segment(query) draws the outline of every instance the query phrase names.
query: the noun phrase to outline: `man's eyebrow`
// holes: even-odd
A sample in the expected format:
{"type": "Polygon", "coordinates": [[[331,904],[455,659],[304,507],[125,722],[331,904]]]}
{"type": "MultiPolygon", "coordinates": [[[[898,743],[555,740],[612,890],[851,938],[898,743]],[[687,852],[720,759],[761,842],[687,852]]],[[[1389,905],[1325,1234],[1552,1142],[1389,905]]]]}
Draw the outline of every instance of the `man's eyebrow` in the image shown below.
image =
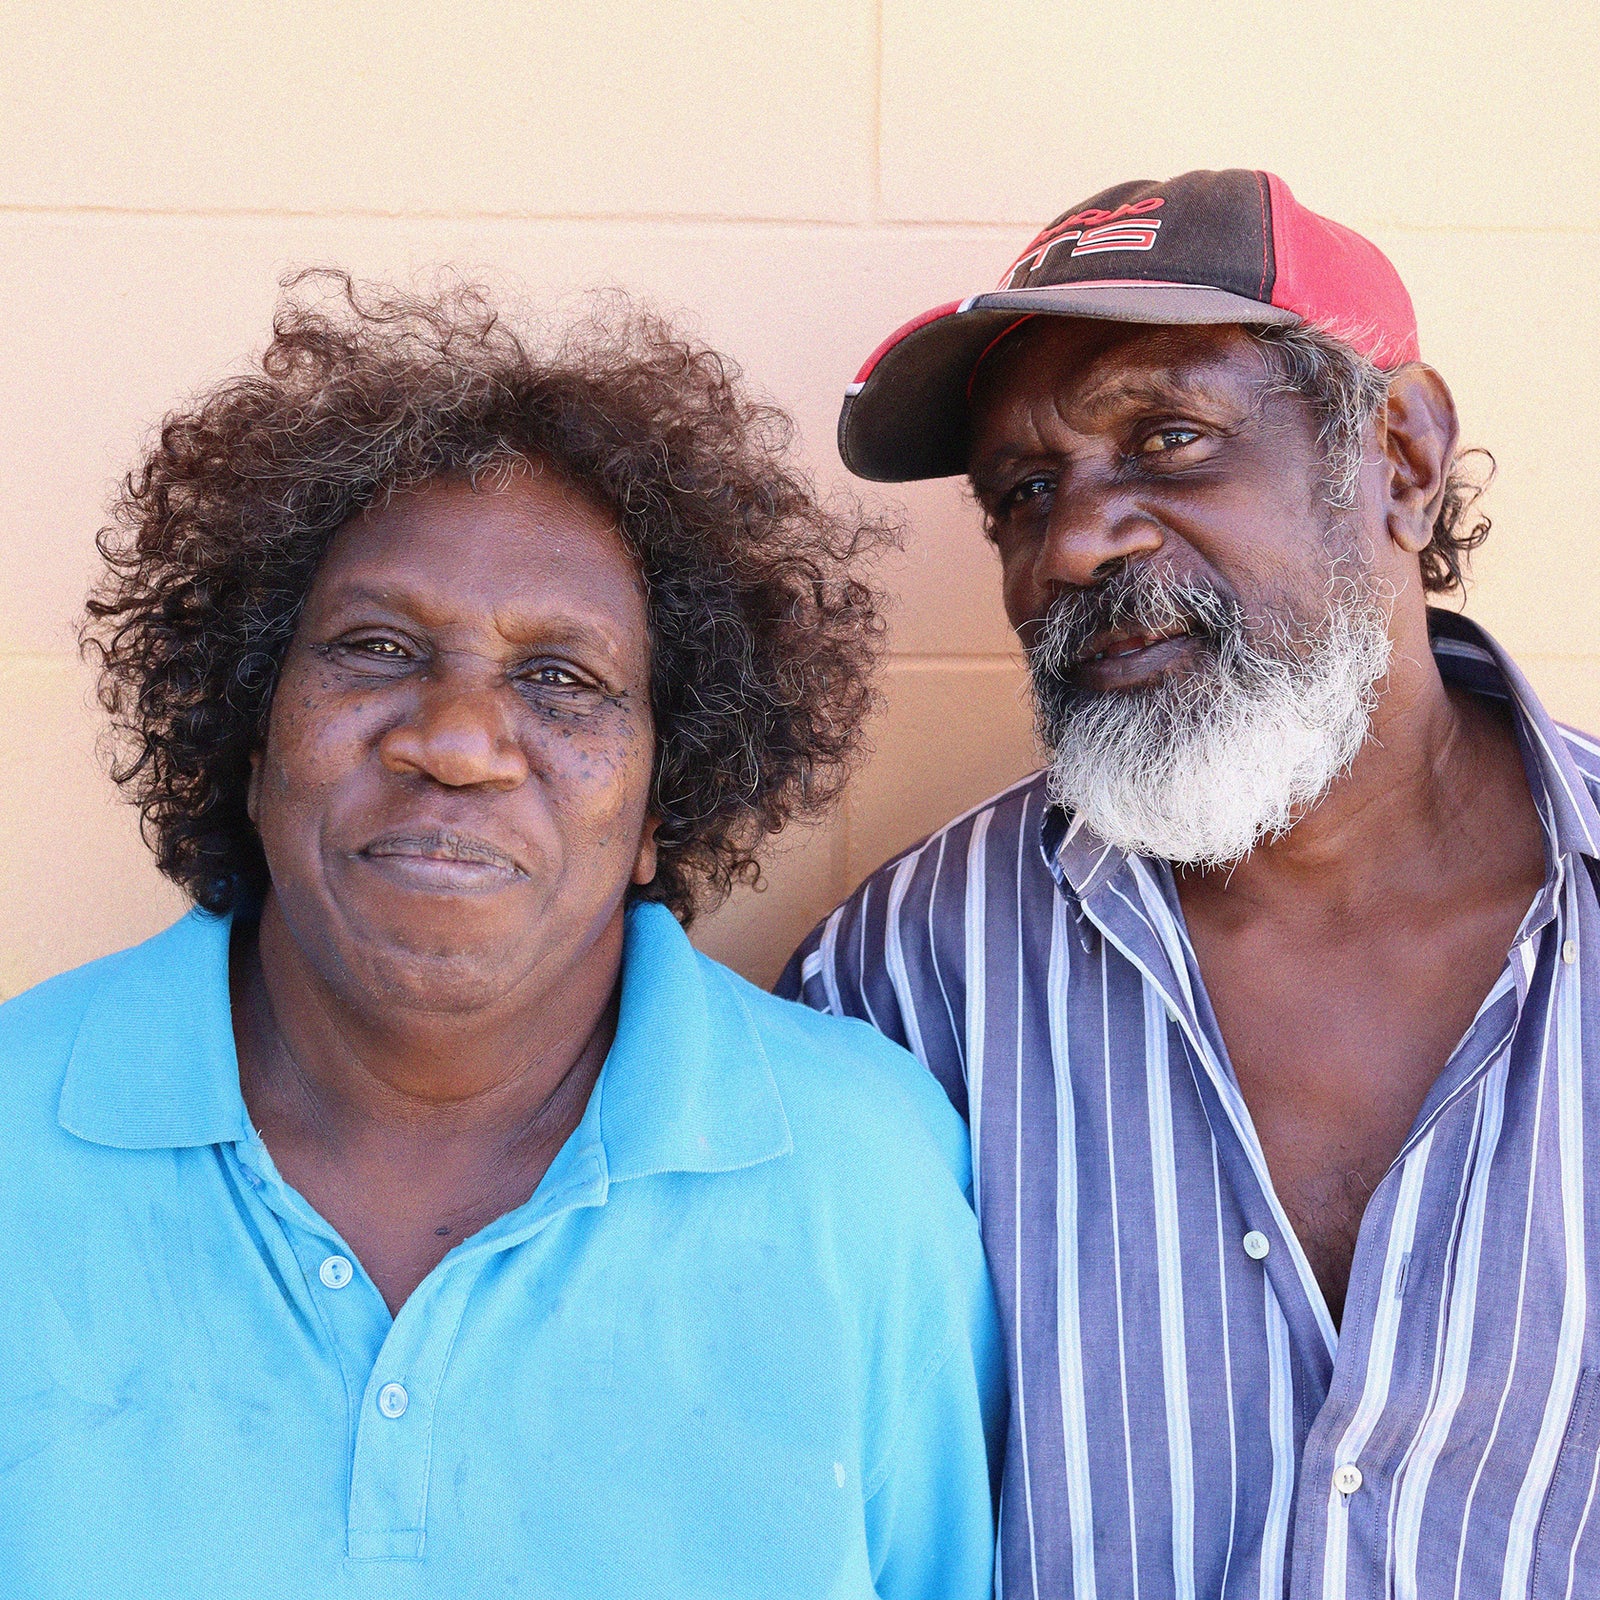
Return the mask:
{"type": "Polygon", "coordinates": [[[997,491],[998,485],[995,480],[1004,472],[1018,463],[1042,458],[1038,452],[1002,448],[990,452],[970,467],[967,475],[972,490],[980,499],[997,491]]]}
{"type": "Polygon", "coordinates": [[[1192,403],[1228,407],[1235,406],[1245,397],[1234,383],[1218,384],[1218,363],[1208,363],[1198,366],[1172,366],[1134,373],[1114,372],[1075,397],[1074,406],[1092,414],[1134,406],[1159,408],[1192,403]]]}

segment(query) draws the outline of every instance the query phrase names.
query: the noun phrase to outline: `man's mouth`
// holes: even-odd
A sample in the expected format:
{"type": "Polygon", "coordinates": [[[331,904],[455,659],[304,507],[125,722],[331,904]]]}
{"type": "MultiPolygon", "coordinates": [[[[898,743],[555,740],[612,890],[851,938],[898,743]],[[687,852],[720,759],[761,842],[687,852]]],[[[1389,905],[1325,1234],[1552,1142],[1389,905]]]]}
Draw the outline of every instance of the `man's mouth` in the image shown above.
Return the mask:
{"type": "Polygon", "coordinates": [[[1193,635],[1185,627],[1165,632],[1153,633],[1139,630],[1117,629],[1102,632],[1091,637],[1077,654],[1076,660],[1079,665],[1092,665],[1112,661],[1119,661],[1159,646],[1189,639],[1193,635]]]}

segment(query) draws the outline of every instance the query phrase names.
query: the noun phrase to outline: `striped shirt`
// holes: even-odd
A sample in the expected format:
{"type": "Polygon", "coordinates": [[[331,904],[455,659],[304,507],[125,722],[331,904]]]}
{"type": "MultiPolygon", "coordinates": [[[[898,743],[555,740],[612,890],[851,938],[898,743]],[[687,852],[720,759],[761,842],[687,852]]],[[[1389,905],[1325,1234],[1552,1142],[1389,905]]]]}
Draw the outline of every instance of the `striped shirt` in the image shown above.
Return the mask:
{"type": "Polygon", "coordinates": [[[1001,1515],[1002,1595],[1107,1600],[1425,1597],[1555,1600],[1600,1596],[1600,780],[1600,744],[1554,725],[1513,663],[1472,623],[1435,614],[1434,653],[1445,678],[1510,705],[1546,844],[1547,875],[1494,984],[1365,1210],[1339,1331],[1276,1193],[1202,982],[1168,864],[1111,849],[1046,805],[1040,776],[1005,791],[876,872],[798,950],[779,988],[825,1011],[864,1018],[921,1057],[969,1120],[980,1218],[1007,1334],[1012,1400],[1001,1515]]]}

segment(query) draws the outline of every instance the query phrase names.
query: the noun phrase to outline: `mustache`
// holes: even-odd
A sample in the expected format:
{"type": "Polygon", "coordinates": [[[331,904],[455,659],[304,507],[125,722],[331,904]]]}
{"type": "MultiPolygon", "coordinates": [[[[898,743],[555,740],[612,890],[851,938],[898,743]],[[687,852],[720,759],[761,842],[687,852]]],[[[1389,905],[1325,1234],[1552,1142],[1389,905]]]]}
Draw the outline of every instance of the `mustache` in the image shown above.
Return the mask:
{"type": "Polygon", "coordinates": [[[1037,681],[1069,679],[1097,641],[1114,634],[1135,633],[1156,637],[1187,634],[1220,653],[1244,637],[1246,625],[1244,609],[1237,597],[1218,587],[1175,576],[1169,568],[1146,563],[1120,565],[1091,588],[1065,590],[1054,601],[1026,647],[1030,665],[1037,681]]]}

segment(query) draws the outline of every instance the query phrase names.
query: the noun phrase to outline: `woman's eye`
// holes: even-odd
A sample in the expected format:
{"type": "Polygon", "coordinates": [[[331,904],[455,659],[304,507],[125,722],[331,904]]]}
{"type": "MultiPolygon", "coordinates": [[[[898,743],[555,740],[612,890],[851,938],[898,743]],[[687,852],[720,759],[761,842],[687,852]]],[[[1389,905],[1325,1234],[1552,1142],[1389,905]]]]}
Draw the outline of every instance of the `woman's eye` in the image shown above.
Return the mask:
{"type": "Polygon", "coordinates": [[[343,639],[338,646],[345,651],[368,660],[385,663],[401,663],[410,659],[409,652],[395,640],[382,637],[343,639]]]}
{"type": "Polygon", "coordinates": [[[547,696],[567,709],[587,707],[603,698],[603,691],[597,688],[591,679],[574,669],[559,662],[539,662],[529,664],[516,674],[516,681],[526,691],[547,696]]]}
{"type": "Polygon", "coordinates": [[[1139,446],[1138,453],[1142,455],[1150,455],[1178,449],[1193,443],[1201,436],[1197,429],[1181,426],[1171,426],[1159,429],[1146,437],[1139,446]]]}
{"type": "Polygon", "coordinates": [[[523,675],[524,681],[541,687],[560,688],[582,687],[582,682],[577,675],[568,669],[554,664],[543,664],[532,669],[523,675]]]}
{"type": "Polygon", "coordinates": [[[605,690],[579,671],[558,662],[529,663],[514,678],[530,704],[543,714],[559,718],[586,717],[601,708],[609,698],[605,690]]]}

